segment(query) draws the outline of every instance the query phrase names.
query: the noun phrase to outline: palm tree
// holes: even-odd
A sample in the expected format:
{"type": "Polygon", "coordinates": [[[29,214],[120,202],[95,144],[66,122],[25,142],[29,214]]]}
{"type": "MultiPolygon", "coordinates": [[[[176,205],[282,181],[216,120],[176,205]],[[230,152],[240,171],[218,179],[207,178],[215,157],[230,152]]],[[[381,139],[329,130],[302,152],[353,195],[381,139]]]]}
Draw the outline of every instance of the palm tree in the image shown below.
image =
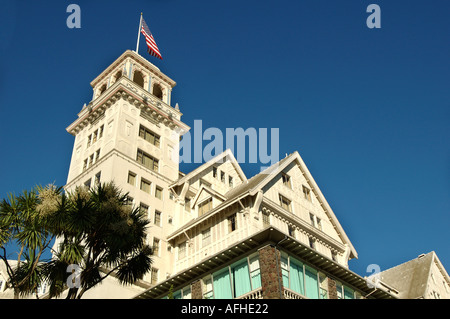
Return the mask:
{"type": "MultiPolygon", "coordinates": [[[[13,288],[15,298],[36,292],[37,287],[42,283],[42,254],[50,249],[49,246],[54,237],[50,231],[50,225],[47,218],[41,215],[37,209],[41,202],[40,195],[45,193],[47,188],[37,186],[29,192],[25,191],[18,196],[11,194],[0,202],[0,246],[1,252],[0,257],[5,264],[9,279],[8,285],[13,288]],[[17,253],[17,265],[13,268],[9,262],[7,249],[13,245],[19,250],[17,253]]],[[[52,186],[52,192],[58,192],[60,191],[52,186]]]]}
{"type": "Polygon", "coordinates": [[[98,284],[104,279],[114,272],[117,279],[123,284],[131,284],[145,275],[151,268],[152,249],[145,243],[147,226],[149,222],[145,215],[136,208],[132,208],[128,203],[128,196],[120,191],[112,182],[108,184],[99,184],[96,188],[89,190],[84,187],[76,188],[74,192],[67,194],[60,194],[56,205],[48,205],[55,208],[47,213],[53,227],[52,231],[57,236],[58,248],[52,261],[47,264],[45,272],[50,286],[50,297],[59,296],[68,287],[67,299],[80,299],[85,292],[98,284]]]}

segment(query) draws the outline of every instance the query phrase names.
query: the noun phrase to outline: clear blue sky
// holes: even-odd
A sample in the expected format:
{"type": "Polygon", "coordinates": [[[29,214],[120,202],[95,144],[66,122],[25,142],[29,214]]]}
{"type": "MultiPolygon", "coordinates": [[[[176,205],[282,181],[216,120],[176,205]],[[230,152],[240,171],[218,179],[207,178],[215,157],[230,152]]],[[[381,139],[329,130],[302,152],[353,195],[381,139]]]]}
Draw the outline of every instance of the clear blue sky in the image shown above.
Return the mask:
{"type": "MultiPolygon", "coordinates": [[[[214,1],[21,1],[3,0],[0,15],[0,104],[1,112],[0,141],[0,196],[53,182],[65,185],[74,138],[64,130],[93,95],[89,82],[127,49],[135,49],[139,17],[141,10],[165,60],[146,57],[177,82],[172,97],[172,104],[179,102],[185,124],[192,126],[195,119],[202,119],[204,127],[233,128],[280,128],[280,156],[298,150],[359,254],[359,259],[351,261],[350,268],[364,277],[368,264],[378,264],[383,270],[433,250],[450,271],[450,124],[450,43],[449,0],[381,1],[340,0],[336,1],[214,1]],[[71,2],[81,6],[81,29],[68,29],[66,8],[71,2]],[[373,2],[381,7],[381,29],[368,29],[366,8],[373,2]]],[[[243,164],[243,168],[248,177],[256,173],[260,166],[243,164]]],[[[181,165],[181,171],[189,171],[196,165],[181,165]]],[[[141,38],[140,53],[145,56],[145,43],[141,38]]]]}

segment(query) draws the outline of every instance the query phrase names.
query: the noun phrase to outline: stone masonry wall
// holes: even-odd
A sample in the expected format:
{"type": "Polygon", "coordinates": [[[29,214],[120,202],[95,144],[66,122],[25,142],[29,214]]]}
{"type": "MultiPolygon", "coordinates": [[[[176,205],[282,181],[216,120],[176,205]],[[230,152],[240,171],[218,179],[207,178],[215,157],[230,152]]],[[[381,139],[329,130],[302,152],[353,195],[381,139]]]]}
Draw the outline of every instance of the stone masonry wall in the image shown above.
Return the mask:
{"type": "Polygon", "coordinates": [[[280,253],[275,247],[269,246],[265,246],[259,250],[259,258],[260,268],[263,299],[283,299],[282,277],[281,270],[280,253]]]}

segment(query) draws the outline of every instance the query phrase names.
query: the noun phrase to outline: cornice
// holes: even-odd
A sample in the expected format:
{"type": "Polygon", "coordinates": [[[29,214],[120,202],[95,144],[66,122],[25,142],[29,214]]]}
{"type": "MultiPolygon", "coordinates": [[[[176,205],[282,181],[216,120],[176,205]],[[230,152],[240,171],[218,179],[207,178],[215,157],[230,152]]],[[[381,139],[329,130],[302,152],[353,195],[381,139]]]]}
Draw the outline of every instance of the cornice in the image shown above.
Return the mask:
{"type": "Polygon", "coordinates": [[[131,50],[127,50],[100,74],[90,83],[91,87],[95,87],[99,83],[111,74],[111,71],[115,69],[118,65],[122,63],[126,60],[130,58],[141,65],[144,68],[148,70],[158,77],[166,82],[173,88],[176,84],[176,82],[166,75],[160,71],[160,69],[140,55],[135,52],[131,50]]]}
{"type": "Polygon", "coordinates": [[[160,123],[162,123],[170,128],[182,133],[187,132],[190,128],[178,119],[182,113],[154,97],[152,97],[150,93],[146,94],[138,89],[135,84],[125,77],[123,77],[109,88],[99,97],[94,100],[79,113],[79,118],[68,127],[66,129],[70,134],[75,135],[101,115],[118,100],[123,99],[140,110],[144,110],[160,123]]]}

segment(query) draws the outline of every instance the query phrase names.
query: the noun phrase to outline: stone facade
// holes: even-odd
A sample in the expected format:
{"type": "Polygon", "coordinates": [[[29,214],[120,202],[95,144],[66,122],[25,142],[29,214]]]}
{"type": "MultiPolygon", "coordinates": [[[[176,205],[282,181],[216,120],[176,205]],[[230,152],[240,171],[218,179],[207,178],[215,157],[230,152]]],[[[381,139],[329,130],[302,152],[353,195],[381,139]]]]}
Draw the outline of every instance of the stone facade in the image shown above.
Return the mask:
{"type": "Polygon", "coordinates": [[[203,299],[202,286],[201,280],[198,280],[191,283],[191,298],[194,299],[203,299]]]}
{"type": "Polygon", "coordinates": [[[331,299],[338,299],[336,287],[336,283],[334,279],[329,277],[328,278],[328,298],[331,299]]]}
{"type": "Polygon", "coordinates": [[[271,246],[265,246],[259,250],[259,257],[261,276],[261,280],[263,296],[264,299],[283,299],[283,291],[280,259],[280,253],[275,247],[271,246]]]}

